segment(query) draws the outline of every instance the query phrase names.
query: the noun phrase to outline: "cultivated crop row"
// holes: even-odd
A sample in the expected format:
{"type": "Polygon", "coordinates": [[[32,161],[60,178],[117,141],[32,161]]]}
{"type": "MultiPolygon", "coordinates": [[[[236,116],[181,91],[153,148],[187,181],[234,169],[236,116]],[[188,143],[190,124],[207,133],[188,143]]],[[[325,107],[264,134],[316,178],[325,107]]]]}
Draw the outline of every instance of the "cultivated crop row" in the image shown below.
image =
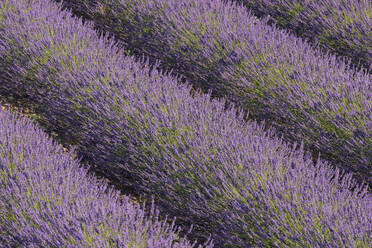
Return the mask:
{"type": "Polygon", "coordinates": [[[187,248],[195,247],[189,241],[179,238],[176,228],[158,220],[158,212],[152,204],[150,217],[137,205],[135,205],[125,196],[121,202],[118,201],[118,192],[110,189],[105,193],[108,184],[94,180],[96,179],[87,173],[87,169],[80,166],[79,161],[71,157],[72,151],[66,154],[51,138],[28,119],[0,110],[0,167],[1,171],[0,184],[0,244],[2,248],[27,247],[160,247],[166,248],[173,247],[187,248]]]}
{"type": "Polygon", "coordinates": [[[256,15],[262,17],[269,15],[274,22],[279,26],[293,32],[298,36],[309,39],[312,42],[317,42],[323,47],[339,55],[350,57],[354,65],[360,65],[372,72],[372,2],[368,0],[282,0],[233,0],[243,4],[256,15]]]}
{"type": "Polygon", "coordinates": [[[320,151],[322,157],[349,172],[353,172],[360,181],[364,180],[372,186],[372,75],[349,68],[347,64],[334,56],[323,54],[320,50],[312,48],[309,44],[285,31],[267,24],[267,20],[261,21],[248,13],[246,8],[232,3],[219,0],[132,0],[74,1],[64,0],[64,5],[94,20],[101,29],[115,35],[126,47],[137,55],[143,53],[151,58],[160,60],[160,68],[166,68],[180,74],[196,87],[213,91],[214,96],[224,97],[250,113],[252,118],[265,121],[276,129],[289,142],[304,142],[306,150],[312,150],[315,159],[320,151]]]}
{"type": "Polygon", "coordinates": [[[166,73],[150,68],[148,61],[137,62],[131,57],[125,56],[111,39],[99,38],[89,22],[85,25],[47,0],[2,0],[0,5],[0,92],[5,96],[15,96],[22,92],[41,117],[40,122],[48,132],[54,131],[64,139],[73,141],[78,156],[89,162],[108,177],[125,180],[126,171],[136,179],[137,187],[145,192],[151,192],[159,206],[172,216],[182,216],[189,223],[195,225],[194,236],[203,240],[211,233],[216,247],[247,247],[251,245],[262,247],[368,247],[371,243],[371,198],[366,189],[354,183],[350,174],[342,176],[339,170],[332,170],[325,161],[318,159],[315,167],[309,154],[304,153],[303,146],[291,148],[270,129],[264,131],[263,126],[251,121],[244,122],[242,113],[237,116],[234,108],[224,111],[225,103],[197,92],[193,98],[190,94],[191,87],[179,84],[179,80],[166,73]]]}

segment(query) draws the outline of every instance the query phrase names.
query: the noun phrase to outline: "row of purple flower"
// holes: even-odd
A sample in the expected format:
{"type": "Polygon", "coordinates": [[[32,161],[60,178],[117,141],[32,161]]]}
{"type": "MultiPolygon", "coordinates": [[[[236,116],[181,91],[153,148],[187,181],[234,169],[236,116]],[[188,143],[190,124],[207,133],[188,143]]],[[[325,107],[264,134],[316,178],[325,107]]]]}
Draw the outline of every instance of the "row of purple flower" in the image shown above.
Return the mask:
{"type": "MultiPolygon", "coordinates": [[[[202,94],[190,95],[191,87],[179,84],[179,79],[150,67],[148,61],[135,61],[133,57],[125,56],[111,39],[99,38],[89,23],[84,24],[47,0],[1,0],[0,5],[0,92],[5,96],[17,96],[21,91],[25,93],[30,104],[41,117],[42,126],[48,132],[56,132],[64,139],[73,141],[78,155],[88,161],[109,177],[125,180],[122,176],[125,171],[137,179],[138,189],[154,194],[156,202],[172,216],[183,216],[191,223],[195,224],[194,236],[204,239],[209,231],[217,247],[247,247],[251,245],[262,247],[368,247],[371,243],[371,200],[366,188],[355,184],[349,174],[340,179],[340,171],[331,169],[325,161],[319,159],[314,168],[311,156],[301,149],[292,148],[276,135],[273,129],[264,130],[263,126],[253,122],[244,122],[242,113],[236,117],[235,109],[225,110],[225,103],[202,94]]],[[[73,228],[80,223],[68,222],[71,215],[29,216],[16,212],[15,208],[0,223],[4,229],[20,218],[19,228],[5,234],[12,235],[12,243],[22,239],[22,225],[31,227],[44,226],[45,230],[51,230],[59,222],[67,221],[73,228]],[[32,218],[37,223],[30,224],[32,218]]],[[[60,202],[50,189],[43,193],[36,193],[32,196],[60,202]]],[[[33,173],[41,180],[48,164],[44,163],[33,173]]],[[[16,185],[3,195],[21,195],[16,185]]],[[[28,178],[20,176],[13,181],[26,186],[28,178]]],[[[8,205],[2,211],[17,203],[7,198],[1,202],[8,205]]],[[[78,217],[82,206],[71,206],[78,217]]],[[[24,198],[18,197],[19,202],[27,201],[28,192],[24,198]]],[[[53,235],[49,238],[45,235],[45,242],[52,242],[53,235]]],[[[43,160],[42,151],[33,145],[43,160]]],[[[119,211],[118,215],[123,215],[118,208],[113,208],[112,212],[119,211]]],[[[78,233],[84,236],[84,226],[78,233]]],[[[100,242],[99,247],[111,247],[100,242]]],[[[46,202],[45,211],[50,211],[46,202]]],[[[56,186],[50,180],[50,187],[56,186]]]]}
{"type": "Polygon", "coordinates": [[[351,59],[352,63],[358,67],[364,67],[372,74],[372,17],[372,2],[369,0],[324,0],[322,1],[310,0],[232,0],[243,4],[248,8],[257,16],[262,17],[270,15],[271,21],[277,25],[290,31],[312,43],[317,43],[322,47],[340,56],[346,56],[351,59]]]}
{"type": "MultiPolygon", "coordinates": [[[[194,244],[178,236],[179,230],[174,226],[158,220],[158,211],[151,204],[151,211],[148,216],[139,206],[132,203],[126,195],[120,202],[118,198],[118,192],[107,188],[107,184],[99,181],[87,173],[87,169],[79,165],[79,161],[71,157],[73,151],[66,153],[44,132],[29,120],[7,112],[0,111],[0,168],[1,172],[0,185],[0,244],[3,248],[26,247],[157,247],[167,248],[172,247],[192,248],[194,244]]],[[[209,243],[204,247],[212,247],[209,243]]]]}
{"type": "MultiPolygon", "coordinates": [[[[137,55],[144,54],[152,59],[152,64],[157,58],[161,62],[159,66],[163,69],[171,69],[185,78],[196,87],[212,91],[214,96],[224,97],[250,113],[250,117],[259,121],[263,120],[272,127],[289,142],[304,142],[306,150],[312,151],[314,161],[319,154],[334,165],[354,174],[360,182],[365,181],[372,186],[372,75],[362,71],[357,72],[344,61],[333,55],[328,55],[288,32],[267,24],[267,20],[259,20],[247,12],[245,7],[237,5],[230,1],[212,0],[133,0],[77,1],[63,0],[64,5],[93,20],[100,29],[114,35],[132,52],[137,55]]],[[[370,37],[366,34],[361,37],[370,37]]]]}

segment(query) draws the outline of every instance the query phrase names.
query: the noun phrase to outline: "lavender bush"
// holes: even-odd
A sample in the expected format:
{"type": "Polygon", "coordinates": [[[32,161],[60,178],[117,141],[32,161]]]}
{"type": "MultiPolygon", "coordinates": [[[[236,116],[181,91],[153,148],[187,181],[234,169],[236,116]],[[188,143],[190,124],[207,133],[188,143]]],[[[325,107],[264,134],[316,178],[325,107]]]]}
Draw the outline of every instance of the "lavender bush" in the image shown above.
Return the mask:
{"type": "Polygon", "coordinates": [[[257,16],[263,17],[269,15],[274,23],[280,27],[288,29],[293,32],[298,36],[308,39],[311,42],[318,42],[322,47],[330,50],[338,55],[350,57],[354,65],[363,65],[371,74],[372,70],[372,2],[369,0],[325,0],[321,1],[313,0],[234,0],[243,4],[253,12],[257,16]]]}
{"type": "Polygon", "coordinates": [[[111,39],[99,38],[89,22],[85,25],[47,0],[8,0],[0,2],[0,92],[10,96],[22,90],[27,94],[37,113],[42,116],[40,122],[46,130],[58,132],[63,139],[71,139],[76,147],[77,154],[110,178],[122,179],[125,184],[125,174],[130,173],[137,181],[137,187],[144,192],[150,192],[154,195],[157,206],[173,216],[181,216],[186,223],[193,223],[195,228],[188,238],[197,238],[202,242],[210,232],[216,247],[367,247],[371,244],[372,217],[371,196],[363,186],[355,183],[350,174],[331,169],[324,160],[318,159],[315,167],[309,154],[303,152],[303,147],[291,147],[276,135],[273,129],[263,130],[265,125],[254,122],[244,122],[243,115],[232,108],[225,111],[225,103],[196,92],[194,98],[190,94],[191,86],[185,86],[167,72],[151,69],[148,60],[136,62],[132,57],[125,56],[111,39]]]}
{"type": "Polygon", "coordinates": [[[250,112],[252,118],[265,121],[276,129],[289,142],[305,142],[305,149],[312,151],[314,160],[319,153],[334,165],[354,174],[360,182],[365,181],[372,186],[372,75],[349,68],[349,64],[333,55],[327,55],[286,31],[268,25],[266,20],[259,21],[244,8],[233,3],[216,0],[123,0],[77,1],[63,0],[64,5],[93,20],[99,28],[115,35],[126,47],[137,55],[143,53],[153,59],[152,64],[157,59],[161,60],[160,69],[168,68],[180,74],[195,86],[206,90],[212,90],[215,97],[226,97],[232,102],[250,112]]]}
{"type": "Polygon", "coordinates": [[[67,153],[40,129],[29,120],[7,112],[0,111],[0,169],[1,174],[0,183],[0,247],[98,247],[165,247],[195,247],[189,241],[179,238],[176,228],[158,220],[158,212],[152,203],[150,217],[137,205],[130,202],[129,197],[125,196],[122,201],[118,201],[118,192],[108,188],[106,182],[100,182],[87,173],[87,169],[79,166],[79,161],[71,157],[72,151],[67,153]]]}

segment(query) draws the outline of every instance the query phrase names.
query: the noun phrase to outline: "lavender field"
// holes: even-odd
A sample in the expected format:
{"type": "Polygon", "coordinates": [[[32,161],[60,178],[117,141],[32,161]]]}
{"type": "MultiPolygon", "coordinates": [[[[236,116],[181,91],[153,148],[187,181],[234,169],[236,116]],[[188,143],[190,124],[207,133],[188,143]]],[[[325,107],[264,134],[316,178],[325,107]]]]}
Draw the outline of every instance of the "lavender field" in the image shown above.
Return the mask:
{"type": "Polygon", "coordinates": [[[372,126],[371,29],[371,4],[361,0],[356,8],[343,1],[326,0],[319,3],[308,1],[303,5],[296,1],[277,1],[167,0],[0,0],[0,97],[2,104],[17,111],[0,110],[0,247],[291,247],[372,247],[372,126]],[[340,14],[346,19],[345,23],[336,23],[340,14]]]}
{"type": "MultiPolygon", "coordinates": [[[[98,28],[115,36],[134,54],[138,56],[145,54],[153,63],[158,59],[161,69],[174,71],[190,82],[194,88],[200,88],[205,92],[212,91],[212,96],[226,99],[250,114],[250,119],[266,122],[268,126],[274,127],[287,142],[304,142],[306,149],[312,152],[315,159],[320,152],[322,157],[348,172],[352,172],[359,182],[366,181],[372,191],[372,156],[371,85],[372,75],[362,70],[355,71],[341,58],[321,52],[302,40],[282,30],[267,24],[267,20],[258,21],[244,7],[235,5],[234,2],[186,0],[138,0],[72,1],[66,0],[64,5],[93,20],[98,28]]],[[[360,37],[371,41],[370,35],[361,32],[360,37]]],[[[366,7],[367,12],[371,7],[366,7]]]]}

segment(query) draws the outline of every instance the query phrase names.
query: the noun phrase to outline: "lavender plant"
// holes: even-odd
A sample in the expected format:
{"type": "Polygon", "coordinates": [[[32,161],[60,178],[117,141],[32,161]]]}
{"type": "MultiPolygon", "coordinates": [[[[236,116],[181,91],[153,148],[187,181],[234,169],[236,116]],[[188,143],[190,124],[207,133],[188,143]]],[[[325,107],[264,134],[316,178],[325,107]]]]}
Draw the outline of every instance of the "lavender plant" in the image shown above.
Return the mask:
{"type": "Polygon", "coordinates": [[[243,7],[234,3],[217,0],[127,0],[77,1],[63,0],[64,5],[93,20],[99,28],[114,35],[135,55],[144,54],[154,60],[160,59],[160,69],[171,69],[176,73],[180,74],[197,88],[213,91],[213,96],[227,98],[245,111],[249,111],[253,119],[266,121],[267,125],[275,127],[288,143],[304,141],[306,150],[312,151],[315,160],[320,152],[322,157],[340,168],[353,173],[360,182],[365,181],[372,187],[372,75],[350,68],[350,62],[322,52],[318,47],[313,48],[306,42],[274,26],[268,26],[268,19],[258,20],[243,7]]]}
{"type": "Polygon", "coordinates": [[[42,117],[41,123],[46,130],[53,130],[66,138],[74,141],[77,154],[110,178],[124,179],[123,175],[128,172],[137,179],[137,187],[144,192],[150,192],[154,195],[157,206],[173,216],[181,216],[186,223],[193,223],[195,228],[188,238],[197,238],[202,242],[210,232],[216,247],[367,247],[371,245],[372,216],[371,197],[366,188],[338,169],[331,169],[328,163],[321,159],[314,165],[310,155],[304,152],[302,144],[298,149],[287,144],[271,129],[264,131],[264,125],[252,121],[244,122],[243,115],[232,108],[225,110],[225,103],[198,92],[193,98],[190,94],[191,86],[186,86],[168,72],[163,72],[151,67],[148,60],[135,61],[133,57],[125,56],[111,39],[99,38],[88,21],[85,25],[47,0],[5,0],[0,3],[0,91],[12,95],[21,89],[29,96],[28,100],[42,117]]]}
{"type": "Polygon", "coordinates": [[[368,0],[325,0],[321,1],[313,0],[234,0],[243,4],[257,16],[263,17],[269,15],[274,23],[280,27],[288,29],[297,35],[310,41],[319,43],[322,47],[330,50],[337,55],[350,57],[353,64],[358,67],[363,66],[371,73],[372,69],[372,2],[368,0]]]}
{"type": "Polygon", "coordinates": [[[195,247],[188,240],[178,237],[177,229],[174,225],[170,226],[164,221],[158,221],[158,211],[152,203],[151,211],[148,215],[137,205],[133,204],[127,196],[119,201],[118,192],[108,188],[106,182],[98,181],[91,175],[87,174],[87,169],[79,165],[79,161],[71,157],[73,151],[67,153],[36,125],[26,118],[0,110],[0,170],[1,174],[0,185],[0,247],[121,247],[195,247]]]}

